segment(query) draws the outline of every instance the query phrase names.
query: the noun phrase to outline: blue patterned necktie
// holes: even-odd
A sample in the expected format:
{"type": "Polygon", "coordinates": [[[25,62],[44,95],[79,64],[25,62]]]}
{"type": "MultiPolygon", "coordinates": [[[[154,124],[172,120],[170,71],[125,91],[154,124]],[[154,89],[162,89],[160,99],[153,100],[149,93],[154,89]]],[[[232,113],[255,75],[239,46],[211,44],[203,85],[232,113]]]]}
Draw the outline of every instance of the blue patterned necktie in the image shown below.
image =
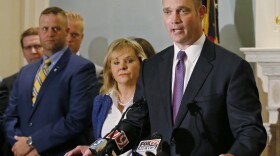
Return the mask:
{"type": "Polygon", "coordinates": [[[184,89],[184,85],[185,67],[184,60],[186,56],[186,53],[183,51],[179,51],[178,55],[177,56],[178,62],[175,69],[175,79],[173,91],[173,121],[175,124],[175,120],[181,103],[183,95],[184,89]]]}

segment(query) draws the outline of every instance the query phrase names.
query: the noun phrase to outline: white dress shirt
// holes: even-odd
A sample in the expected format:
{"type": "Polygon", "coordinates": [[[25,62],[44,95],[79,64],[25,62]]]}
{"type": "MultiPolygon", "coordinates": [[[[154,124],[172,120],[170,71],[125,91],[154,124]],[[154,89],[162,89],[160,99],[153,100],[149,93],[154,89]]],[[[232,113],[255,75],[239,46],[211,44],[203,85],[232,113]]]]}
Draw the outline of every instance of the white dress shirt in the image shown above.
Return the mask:
{"type": "Polygon", "coordinates": [[[184,61],[185,67],[184,87],[184,93],[187,86],[192,73],[199,57],[201,53],[203,45],[206,39],[205,34],[201,34],[203,35],[195,42],[186,49],[179,49],[174,42],[174,54],[172,72],[172,94],[173,96],[173,92],[175,77],[175,69],[178,62],[177,55],[179,52],[180,51],[184,51],[186,52],[186,56],[184,61]]]}
{"type": "MultiPolygon", "coordinates": [[[[108,112],[108,114],[104,122],[101,132],[101,136],[103,137],[113,129],[118,123],[121,117],[123,112],[131,105],[133,104],[133,98],[127,103],[122,112],[119,111],[118,106],[118,96],[113,92],[115,91],[110,91],[109,95],[112,99],[112,103],[113,102],[112,106],[108,112]]],[[[132,152],[132,150],[130,150],[125,153],[120,155],[121,156],[130,156],[132,152]]],[[[126,119],[126,116],[125,117],[126,119]]]]}

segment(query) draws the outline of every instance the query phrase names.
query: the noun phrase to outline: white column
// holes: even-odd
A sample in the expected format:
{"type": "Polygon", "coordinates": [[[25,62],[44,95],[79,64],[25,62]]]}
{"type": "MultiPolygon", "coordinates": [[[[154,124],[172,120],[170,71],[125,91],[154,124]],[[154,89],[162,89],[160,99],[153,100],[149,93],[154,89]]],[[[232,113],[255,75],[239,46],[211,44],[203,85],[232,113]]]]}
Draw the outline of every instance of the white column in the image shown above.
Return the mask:
{"type": "Polygon", "coordinates": [[[40,14],[43,10],[49,6],[49,0],[23,0],[23,6],[22,13],[23,17],[21,18],[25,19],[23,21],[24,30],[30,27],[38,26],[39,24],[39,18],[40,14]]]}
{"type": "MultiPolygon", "coordinates": [[[[49,6],[49,0],[23,0],[22,3],[22,17],[23,21],[22,22],[23,28],[22,32],[27,29],[31,27],[34,27],[39,25],[39,20],[40,14],[43,10],[49,6]]],[[[26,60],[23,58],[24,65],[25,64],[27,64],[26,60]]]]}

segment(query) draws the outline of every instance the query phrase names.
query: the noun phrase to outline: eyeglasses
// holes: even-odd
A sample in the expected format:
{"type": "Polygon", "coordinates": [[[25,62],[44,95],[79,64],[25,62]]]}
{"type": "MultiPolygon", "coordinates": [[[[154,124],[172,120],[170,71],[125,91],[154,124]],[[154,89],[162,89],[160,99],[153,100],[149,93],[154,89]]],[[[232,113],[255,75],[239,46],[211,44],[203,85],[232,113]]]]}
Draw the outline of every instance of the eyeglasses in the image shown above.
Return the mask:
{"type": "Polygon", "coordinates": [[[23,48],[26,50],[32,50],[32,48],[36,49],[37,50],[41,48],[42,48],[42,46],[38,44],[39,45],[30,45],[23,48]]]}

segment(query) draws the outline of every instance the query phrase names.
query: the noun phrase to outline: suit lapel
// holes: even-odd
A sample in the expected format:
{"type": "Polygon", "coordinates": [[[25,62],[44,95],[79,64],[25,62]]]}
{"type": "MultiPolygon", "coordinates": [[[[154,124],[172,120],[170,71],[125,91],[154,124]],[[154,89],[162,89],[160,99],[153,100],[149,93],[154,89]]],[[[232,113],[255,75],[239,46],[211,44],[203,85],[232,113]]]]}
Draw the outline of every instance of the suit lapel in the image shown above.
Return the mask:
{"type": "MultiPolygon", "coordinates": [[[[71,51],[68,49],[67,49],[56,64],[54,66],[47,76],[41,87],[36,99],[34,106],[36,108],[40,105],[40,101],[42,97],[46,91],[48,86],[53,82],[52,79],[54,79],[57,75],[58,73],[64,69],[67,64],[67,63],[69,60],[71,55],[71,51]]],[[[33,112],[37,109],[32,109],[34,110],[33,112]]]]}
{"type": "Polygon", "coordinates": [[[158,67],[160,76],[159,82],[161,98],[162,101],[161,102],[166,115],[167,115],[168,124],[172,127],[172,122],[173,124],[172,117],[172,104],[171,106],[172,100],[172,94],[171,90],[172,78],[172,68],[174,52],[174,46],[171,46],[161,53],[165,53],[166,54],[162,55],[162,61],[158,63],[158,67]]]}
{"type": "Polygon", "coordinates": [[[27,103],[30,107],[32,104],[32,95],[34,84],[34,80],[38,70],[39,69],[41,64],[43,60],[44,59],[40,59],[40,60],[30,65],[31,66],[29,71],[23,75],[26,77],[25,82],[24,82],[27,87],[25,88],[27,89],[26,92],[30,98],[28,98],[28,102],[27,103]]]}
{"type": "Polygon", "coordinates": [[[175,123],[174,128],[179,127],[181,123],[184,119],[188,110],[187,105],[195,101],[194,100],[207,78],[213,67],[214,66],[210,63],[215,57],[214,45],[210,40],[206,39],[200,56],[195,67],[188,83],[188,85],[183,96],[182,102],[179,109],[175,123]]]}

